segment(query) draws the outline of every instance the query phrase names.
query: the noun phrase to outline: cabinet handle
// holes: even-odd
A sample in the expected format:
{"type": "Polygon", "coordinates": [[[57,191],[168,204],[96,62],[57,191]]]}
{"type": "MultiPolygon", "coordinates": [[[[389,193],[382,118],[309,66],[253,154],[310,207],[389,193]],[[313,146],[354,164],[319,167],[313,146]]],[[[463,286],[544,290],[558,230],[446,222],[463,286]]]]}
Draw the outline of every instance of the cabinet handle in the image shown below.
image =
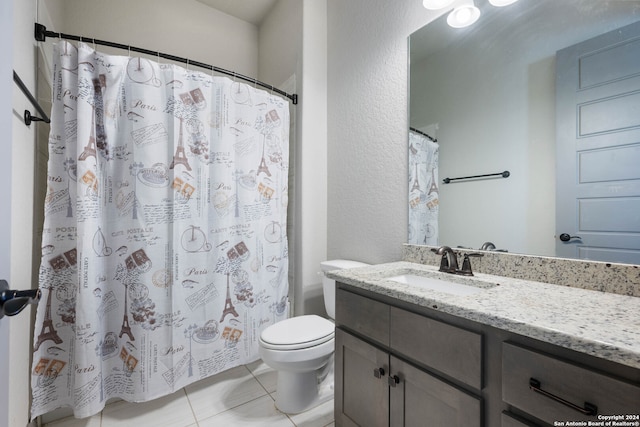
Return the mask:
{"type": "Polygon", "coordinates": [[[388,379],[388,385],[391,387],[396,387],[396,386],[400,381],[399,377],[396,375],[392,376],[389,376],[388,379]]]}
{"type": "Polygon", "coordinates": [[[380,379],[378,378],[382,378],[385,374],[385,372],[384,368],[377,368],[375,369],[374,370],[374,377],[380,379]]]}
{"type": "Polygon", "coordinates": [[[597,414],[597,406],[587,402],[584,403],[584,407],[581,407],[549,392],[541,389],[541,382],[534,378],[530,378],[529,383],[530,389],[560,403],[573,409],[585,415],[593,416],[597,414]]]}

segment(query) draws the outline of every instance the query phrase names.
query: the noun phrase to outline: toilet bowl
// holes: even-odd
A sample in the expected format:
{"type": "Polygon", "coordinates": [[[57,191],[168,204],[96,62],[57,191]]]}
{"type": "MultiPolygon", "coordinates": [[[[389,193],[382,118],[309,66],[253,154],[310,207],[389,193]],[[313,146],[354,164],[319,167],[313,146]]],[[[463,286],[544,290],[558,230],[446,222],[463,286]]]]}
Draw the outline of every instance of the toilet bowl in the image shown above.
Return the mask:
{"type": "MultiPolygon", "coordinates": [[[[316,315],[304,315],[284,320],[266,328],[261,334],[259,340],[259,353],[265,363],[277,372],[276,406],[280,411],[292,414],[302,412],[333,398],[333,356],[335,348],[335,327],[332,321],[316,315]]],[[[359,267],[369,265],[357,261],[341,260],[321,262],[324,301],[327,313],[333,319],[335,315],[335,281],[326,277],[323,273],[333,270],[359,267]]]]}

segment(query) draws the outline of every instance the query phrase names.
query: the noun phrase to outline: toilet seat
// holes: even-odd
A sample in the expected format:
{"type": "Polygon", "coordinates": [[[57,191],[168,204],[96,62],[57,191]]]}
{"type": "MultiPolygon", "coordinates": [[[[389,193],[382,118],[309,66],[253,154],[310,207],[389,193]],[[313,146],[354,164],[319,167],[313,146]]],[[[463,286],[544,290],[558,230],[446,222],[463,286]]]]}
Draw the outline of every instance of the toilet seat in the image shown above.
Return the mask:
{"type": "Polygon", "coordinates": [[[297,350],[317,346],[334,339],[335,329],[334,323],[326,319],[316,315],[306,315],[287,319],[270,326],[263,331],[260,337],[260,343],[262,347],[275,350],[297,350]]]}

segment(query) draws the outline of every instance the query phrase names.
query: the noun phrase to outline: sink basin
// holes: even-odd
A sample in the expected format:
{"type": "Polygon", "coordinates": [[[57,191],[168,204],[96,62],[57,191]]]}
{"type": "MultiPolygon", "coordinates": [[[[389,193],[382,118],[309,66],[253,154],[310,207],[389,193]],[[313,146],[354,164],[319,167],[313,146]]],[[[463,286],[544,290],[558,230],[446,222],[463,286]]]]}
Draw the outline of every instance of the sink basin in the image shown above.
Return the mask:
{"type": "Polygon", "coordinates": [[[471,295],[482,291],[484,288],[461,284],[447,281],[413,274],[403,274],[396,276],[390,277],[386,279],[400,283],[412,285],[437,291],[460,296],[471,295]]]}

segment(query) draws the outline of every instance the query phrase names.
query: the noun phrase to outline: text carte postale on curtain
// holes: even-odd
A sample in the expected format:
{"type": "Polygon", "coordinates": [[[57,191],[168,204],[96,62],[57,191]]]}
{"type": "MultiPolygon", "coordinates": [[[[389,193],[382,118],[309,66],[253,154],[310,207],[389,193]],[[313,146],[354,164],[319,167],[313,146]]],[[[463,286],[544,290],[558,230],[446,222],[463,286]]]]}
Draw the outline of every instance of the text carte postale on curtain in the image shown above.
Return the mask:
{"type": "Polygon", "coordinates": [[[288,171],[289,105],[285,99],[232,80],[142,58],[101,54],[85,45],[61,41],[55,46],[52,119],[49,141],[48,183],[39,281],[43,296],[37,309],[32,376],[32,417],[69,405],[77,417],[87,417],[101,411],[108,398],[117,397],[129,401],[145,401],[166,395],[202,378],[258,359],[258,337],[264,328],[287,317],[288,263],[286,228],[288,171]]]}

